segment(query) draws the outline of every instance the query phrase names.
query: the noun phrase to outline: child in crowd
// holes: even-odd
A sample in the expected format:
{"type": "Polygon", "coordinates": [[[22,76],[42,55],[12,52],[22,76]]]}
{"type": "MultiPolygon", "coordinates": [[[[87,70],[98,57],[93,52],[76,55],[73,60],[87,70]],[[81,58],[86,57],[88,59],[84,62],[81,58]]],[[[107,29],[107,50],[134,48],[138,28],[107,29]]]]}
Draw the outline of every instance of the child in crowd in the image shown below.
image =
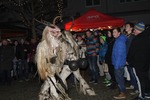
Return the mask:
{"type": "Polygon", "coordinates": [[[103,70],[105,74],[106,77],[104,83],[107,85],[105,86],[111,85],[110,81],[109,81],[111,78],[110,74],[108,72],[108,67],[106,63],[105,62],[105,57],[108,47],[106,40],[106,37],[104,36],[100,36],[100,44],[99,57],[99,61],[102,66],[103,66],[103,70]]]}

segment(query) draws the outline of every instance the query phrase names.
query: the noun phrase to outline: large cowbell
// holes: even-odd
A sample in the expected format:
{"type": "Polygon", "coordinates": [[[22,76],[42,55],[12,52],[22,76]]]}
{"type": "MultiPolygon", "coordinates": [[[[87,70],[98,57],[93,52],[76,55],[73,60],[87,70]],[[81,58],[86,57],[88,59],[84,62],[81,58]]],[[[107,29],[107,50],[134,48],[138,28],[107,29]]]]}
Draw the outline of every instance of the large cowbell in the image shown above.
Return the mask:
{"type": "Polygon", "coordinates": [[[78,66],[78,61],[74,60],[73,61],[69,61],[68,63],[69,67],[72,71],[76,71],[77,70],[79,65],[78,66]]]}
{"type": "Polygon", "coordinates": [[[75,61],[76,60],[72,61],[68,61],[69,68],[73,71],[75,71],[79,68],[82,69],[86,69],[88,65],[88,62],[86,58],[80,58],[79,60],[75,61]]]}

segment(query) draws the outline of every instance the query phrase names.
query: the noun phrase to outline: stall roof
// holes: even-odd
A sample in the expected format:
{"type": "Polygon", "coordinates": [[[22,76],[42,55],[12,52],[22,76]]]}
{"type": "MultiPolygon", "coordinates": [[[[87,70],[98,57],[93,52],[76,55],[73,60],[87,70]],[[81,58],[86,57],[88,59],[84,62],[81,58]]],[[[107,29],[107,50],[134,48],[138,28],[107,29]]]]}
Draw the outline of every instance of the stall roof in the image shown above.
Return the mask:
{"type": "Polygon", "coordinates": [[[88,11],[80,17],[74,20],[74,22],[71,21],[65,24],[65,30],[69,30],[72,25],[71,32],[72,31],[80,31],[90,29],[110,29],[114,27],[120,27],[124,25],[124,19],[122,18],[118,18],[107,15],[97,11],[95,9],[91,9],[88,11]],[[72,22],[73,23],[73,27],[72,24],[72,22]]]}

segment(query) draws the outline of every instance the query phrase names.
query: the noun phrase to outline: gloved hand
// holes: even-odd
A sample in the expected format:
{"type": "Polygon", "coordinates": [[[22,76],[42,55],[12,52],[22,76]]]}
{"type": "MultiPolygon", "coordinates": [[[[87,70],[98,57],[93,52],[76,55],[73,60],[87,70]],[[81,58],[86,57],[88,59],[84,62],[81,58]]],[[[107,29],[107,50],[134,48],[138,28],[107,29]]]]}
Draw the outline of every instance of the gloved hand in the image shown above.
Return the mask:
{"type": "Polygon", "coordinates": [[[102,65],[102,63],[103,62],[99,61],[99,64],[102,65]]]}

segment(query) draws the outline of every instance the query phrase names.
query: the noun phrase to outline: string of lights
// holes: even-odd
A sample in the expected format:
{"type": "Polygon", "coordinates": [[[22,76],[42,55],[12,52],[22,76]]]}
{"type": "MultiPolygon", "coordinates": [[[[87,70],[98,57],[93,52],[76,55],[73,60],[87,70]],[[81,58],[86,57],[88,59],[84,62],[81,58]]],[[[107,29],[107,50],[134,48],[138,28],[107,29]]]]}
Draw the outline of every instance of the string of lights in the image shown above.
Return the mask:
{"type": "Polygon", "coordinates": [[[13,5],[18,6],[22,6],[26,5],[29,1],[30,0],[10,0],[8,1],[13,3],[13,5]]]}
{"type": "Polygon", "coordinates": [[[58,12],[59,15],[62,15],[63,13],[63,0],[57,0],[58,12]]]}
{"type": "MultiPolygon", "coordinates": [[[[34,2],[34,0],[9,0],[10,3],[13,4],[13,6],[17,7],[18,8],[19,7],[18,11],[21,12],[19,14],[22,21],[22,22],[28,26],[29,23],[28,22],[26,22],[25,15],[23,14],[24,12],[22,12],[21,10],[19,11],[19,9],[26,10],[26,8],[24,7],[29,6],[29,4],[32,4],[31,2],[34,2]]],[[[40,13],[40,15],[38,14],[38,16],[34,16],[34,17],[41,18],[41,19],[44,18],[44,14],[45,12],[49,12],[49,8],[48,11],[45,11],[46,9],[45,9],[45,6],[44,6],[46,2],[46,1],[43,0],[37,0],[37,1],[35,0],[36,4],[35,3],[33,3],[34,6],[37,6],[36,4],[38,4],[39,7],[38,9],[40,9],[40,12],[37,12],[40,13]]],[[[62,16],[63,15],[63,0],[57,0],[55,2],[56,5],[53,5],[54,7],[56,7],[55,9],[56,9],[57,12],[58,12],[57,15],[62,16]],[[57,7],[56,7],[57,6],[57,7]]],[[[49,3],[51,3],[50,1],[49,3]]],[[[30,8],[32,8],[31,6],[30,8]]],[[[36,14],[33,14],[36,15],[36,14]]],[[[25,12],[26,13],[26,11],[25,12]]],[[[36,11],[35,12],[36,13],[36,11]]],[[[36,10],[36,9],[35,9],[36,10]]],[[[39,11],[39,10],[38,10],[39,11]]],[[[30,14],[29,14],[30,15],[30,14]]],[[[48,16],[48,15],[47,16],[48,16]]],[[[31,16],[30,17],[31,17],[31,16]]]]}
{"type": "Polygon", "coordinates": [[[44,6],[43,7],[43,2],[44,1],[40,0],[41,6],[41,18],[43,18],[43,14],[44,15],[42,10],[44,6]]]}
{"type": "MultiPolygon", "coordinates": [[[[63,14],[63,0],[57,0],[57,11],[59,16],[62,16],[63,14]]],[[[57,18],[56,23],[58,20],[58,19],[57,18]]],[[[62,21],[60,18],[59,20],[62,21]]]]}

